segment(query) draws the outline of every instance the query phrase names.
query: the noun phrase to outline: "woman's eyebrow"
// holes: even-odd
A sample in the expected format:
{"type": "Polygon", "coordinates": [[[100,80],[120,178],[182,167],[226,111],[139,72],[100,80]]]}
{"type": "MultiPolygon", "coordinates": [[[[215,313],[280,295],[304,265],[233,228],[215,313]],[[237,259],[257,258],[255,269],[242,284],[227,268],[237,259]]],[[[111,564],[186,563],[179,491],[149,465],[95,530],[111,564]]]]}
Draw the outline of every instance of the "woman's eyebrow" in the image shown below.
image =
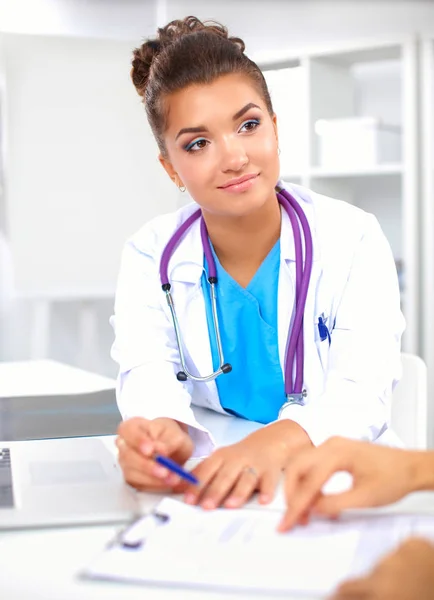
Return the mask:
{"type": "Polygon", "coordinates": [[[242,116],[249,110],[252,108],[256,108],[260,109],[261,108],[257,105],[253,103],[248,103],[240,110],[233,116],[233,120],[237,120],[238,119],[242,116]]]}
{"type": "Polygon", "coordinates": [[[194,127],[182,128],[178,133],[175,139],[176,141],[182,134],[189,133],[198,133],[207,132],[208,130],[205,126],[201,125],[194,127]]]}
{"type": "MultiPolygon", "coordinates": [[[[203,125],[199,125],[199,126],[183,128],[179,131],[175,139],[176,140],[182,135],[186,133],[199,133],[208,132],[208,129],[203,125]]],[[[260,107],[253,103],[248,103],[233,116],[232,119],[235,120],[239,119],[242,116],[249,110],[252,108],[256,108],[260,109],[260,107]]]]}

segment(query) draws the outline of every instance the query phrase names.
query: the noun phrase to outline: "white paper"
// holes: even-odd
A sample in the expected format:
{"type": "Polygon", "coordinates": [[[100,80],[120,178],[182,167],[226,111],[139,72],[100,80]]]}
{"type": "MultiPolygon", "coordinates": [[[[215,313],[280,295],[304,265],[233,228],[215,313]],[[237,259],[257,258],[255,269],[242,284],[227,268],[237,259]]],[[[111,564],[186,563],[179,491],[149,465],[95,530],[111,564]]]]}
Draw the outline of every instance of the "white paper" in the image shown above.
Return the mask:
{"type": "Polygon", "coordinates": [[[158,527],[149,528],[145,543],[139,550],[128,550],[115,545],[98,557],[86,572],[87,576],[157,583],[270,592],[302,592],[314,594],[329,594],[338,583],[351,576],[362,573],[373,566],[376,561],[410,535],[421,534],[434,538],[434,518],[389,515],[385,516],[351,517],[335,522],[318,520],[305,527],[299,527],[285,535],[277,533],[276,528],[281,516],[281,512],[254,509],[205,511],[197,507],[192,507],[171,498],[164,498],[156,510],[170,516],[170,521],[158,527]]]}

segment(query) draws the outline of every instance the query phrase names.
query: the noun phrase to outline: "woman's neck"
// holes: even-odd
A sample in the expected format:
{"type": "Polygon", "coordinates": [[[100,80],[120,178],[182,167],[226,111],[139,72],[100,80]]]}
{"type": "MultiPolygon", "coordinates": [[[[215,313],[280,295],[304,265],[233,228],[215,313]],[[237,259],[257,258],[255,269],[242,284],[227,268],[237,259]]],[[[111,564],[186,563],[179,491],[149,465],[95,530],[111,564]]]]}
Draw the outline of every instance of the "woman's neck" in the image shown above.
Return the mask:
{"type": "Polygon", "coordinates": [[[280,207],[275,195],[258,210],[248,215],[239,217],[225,217],[204,212],[203,216],[206,224],[209,236],[220,262],[225,270],[245,288],[263,261],[280,237],[281,221],[280,207]]]}

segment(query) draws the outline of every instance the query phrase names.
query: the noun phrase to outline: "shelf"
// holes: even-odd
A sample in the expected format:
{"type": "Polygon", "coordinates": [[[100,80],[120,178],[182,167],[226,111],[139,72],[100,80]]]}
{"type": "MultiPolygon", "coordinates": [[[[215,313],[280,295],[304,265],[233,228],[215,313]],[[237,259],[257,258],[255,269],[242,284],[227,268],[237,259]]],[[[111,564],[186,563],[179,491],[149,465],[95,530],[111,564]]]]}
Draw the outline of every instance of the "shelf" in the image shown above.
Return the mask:
{"type": "Polygon", "coordinates": [[[300,64],[305,57],[348,67],[361,62],[371,62],[387,60],[393,60],[401,58],[402,47],[414,37],[406,35],[404,36],[390,36],[356,40],[347,43],[337,42],[322,46],[315,45],[298,49],[297,53],[286,50],[274,51],[264,51],[260,53],[253,54],[251,58],[264,70],[294,66],[300,64]]]}
{"type": "Polygon", "coordinates": [[[344,168],[340,169],[334,169],[322,167],[313,167],[301,173],[301,172],[283,173],[281,177],[284,181],[291,181],[300,180],[304,178],[318,178],[322,179],[368,177],[395,175],[401,175],[403,171],[403,167],[401,163],[390,163],[388,164],[380,164],[375,166],[357,169],[344,168]]]}
{"type": "Polygon", "coordinates": [[[333,169],[326,167],[314,167],[309,170],[308,175],[315,178],[342,178],[366,176],[365,177],[391,175],[401,175],[403,171],[403,167],[401,163],[389,163],[387,164],[381,164],[368,167],[358,168],[351,168],[333,169]]]}
{"type": "Polygon", "coordinates": [[[399,60],[401,55],[401,45],[380,45],[376,47],[354,50],[350,50],[343,53],[337,52],[332,52],[316,55],[312,55],[314,59],[324,62],[337,65],[349,67],[359,63],[365,63],[382,61],[399,60]]]}
{"type": "Polygon", "coordinates": [[[273,55],[268,56],[265,54],[260,64],[260,68],[263,72],[281,69],[296,68],[301,66],[301,59],[298,57],[294,58],[289,56],[281,58],[277,57],[273,57],[273,55]]]}
{"type": "Polygon", "coordinates": [[[27,291],[25,290],[17,292],[16,298],[21,301],[44,302],[84,302],[88,301],[93,302],[102,300],[113,299],[115,295],[115,289],[108,288],[84,288],[79,290],[75,289],[66,289],[60,291],[56,289],[44,289],[27,291]]]}

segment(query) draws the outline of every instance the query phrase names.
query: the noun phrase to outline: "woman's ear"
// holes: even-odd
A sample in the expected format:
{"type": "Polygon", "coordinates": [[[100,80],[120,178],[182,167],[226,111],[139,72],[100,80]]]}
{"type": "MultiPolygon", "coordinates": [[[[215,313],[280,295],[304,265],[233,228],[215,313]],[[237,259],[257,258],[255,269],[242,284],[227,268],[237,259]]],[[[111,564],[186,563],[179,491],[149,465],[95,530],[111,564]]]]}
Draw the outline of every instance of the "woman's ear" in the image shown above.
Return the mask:
{"type": "Polygon", "coordinates": [[[178,188],[183,186],[182,182],[179,177],[171,162],[160,153],[158,157],[159,160],[169,177],[175,184],[178,188]]]}
{"type": "Polygon", "coordinates": [[[278,133],[277,118],[276,114],[273,114],[272,118],[273,126],[276,138],[277,144],[278,146],[279,144],[278,133]]]}

